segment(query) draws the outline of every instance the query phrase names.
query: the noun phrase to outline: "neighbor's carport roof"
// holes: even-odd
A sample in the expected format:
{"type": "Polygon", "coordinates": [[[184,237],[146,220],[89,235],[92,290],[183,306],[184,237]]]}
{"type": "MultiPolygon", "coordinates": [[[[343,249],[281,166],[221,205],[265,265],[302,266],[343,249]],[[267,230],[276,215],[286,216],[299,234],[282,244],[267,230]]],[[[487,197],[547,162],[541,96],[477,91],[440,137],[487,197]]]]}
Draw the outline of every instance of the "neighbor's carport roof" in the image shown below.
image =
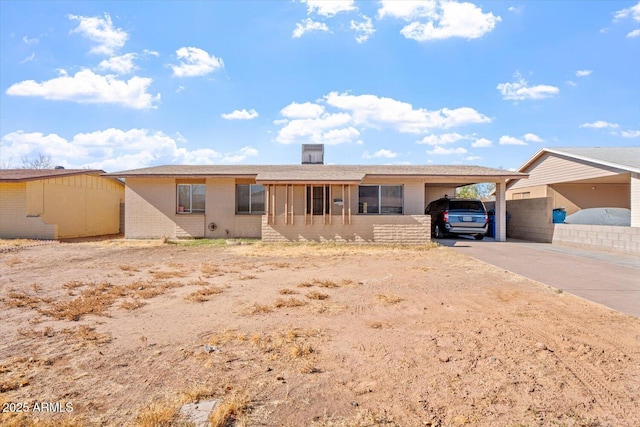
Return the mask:
{"type": "Polygon", "coordinates": [[[0,182],[23,182],[44,179],[64,177],[78,175],[95,175],[104,174],[104,170],[90,169],[0,169],[0,182]]]}
{"type": "Polygon", "coordinates": [[[498,178],[502,179],[517,178],[525,178],[528,174],[478,166],[454,165],[312,165],[169,165],[130,170],[105,174],[107,176],[123,178],[132,177],[200,177],[222,176],[245,177],[255,178],[257,182],[346,182],[360,183],[365,176],[388,177],[428,177],[451,178],[457,177],[498,178]]]}

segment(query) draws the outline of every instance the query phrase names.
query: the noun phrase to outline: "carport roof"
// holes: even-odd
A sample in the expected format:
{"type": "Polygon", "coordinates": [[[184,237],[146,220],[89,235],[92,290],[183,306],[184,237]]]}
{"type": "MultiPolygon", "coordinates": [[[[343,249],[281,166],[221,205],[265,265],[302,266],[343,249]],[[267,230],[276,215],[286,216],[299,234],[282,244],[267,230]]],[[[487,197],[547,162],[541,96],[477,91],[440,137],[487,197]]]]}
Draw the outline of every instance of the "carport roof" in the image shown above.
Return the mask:
{"type": "Polygon", "coordinates": [[[88,169],[0,169],[0,182],[21,182],[69,176],[78,175],[96,175],[103,174],[104,170],[88,169]]]}
{"type": "Polygon", "coordinates": [[[479,166],[455,165],[166,165],[104,174],[107,176],[124,178],[131,177],[181,177],[240,176],[253,177],[259,182],[350,182],[354,183],[361,182],[365,176],[398,177],[424,177],[455,178],[459,177],[485,179],[490,181],[494,179],[512,179],[525,178],[528,174],[479,166]]]}

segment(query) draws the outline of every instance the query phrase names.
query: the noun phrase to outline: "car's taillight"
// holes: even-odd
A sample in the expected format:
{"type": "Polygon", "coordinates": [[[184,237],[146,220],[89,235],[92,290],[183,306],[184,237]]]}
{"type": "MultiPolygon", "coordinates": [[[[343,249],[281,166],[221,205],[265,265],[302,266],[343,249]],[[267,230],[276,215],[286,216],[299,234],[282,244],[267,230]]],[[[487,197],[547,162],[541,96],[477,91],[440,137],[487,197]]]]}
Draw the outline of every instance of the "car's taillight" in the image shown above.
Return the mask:
{"type": "Polygon", "coordinates": [[[448,222],[449,220],[449,213],[446,211],[444,211],[443,214],[443,220],[444,222],[448,222]]]}
{"type": "Polygon", "coordinates": [[[489,221],[488,216],[489,215],[485,214],[485,223],[488,223],[489,221]]]}

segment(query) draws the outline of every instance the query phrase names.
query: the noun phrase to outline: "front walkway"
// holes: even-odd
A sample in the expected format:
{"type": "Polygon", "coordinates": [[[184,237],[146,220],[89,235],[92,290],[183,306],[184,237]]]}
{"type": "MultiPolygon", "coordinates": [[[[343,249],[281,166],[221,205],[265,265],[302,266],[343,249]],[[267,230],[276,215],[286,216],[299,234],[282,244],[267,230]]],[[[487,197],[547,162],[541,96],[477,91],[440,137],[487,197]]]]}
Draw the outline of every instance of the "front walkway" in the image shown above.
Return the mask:
{"type": "Polygon", "coordinates": [[[459,252],[550,286],[603,305],[621,312],[640,317],[640,258],[636,257],[562,247],[550,244],[530,242],[510,239],[506,242],[496,242],[490,238],[480,241],[459,237],[460,238],[439,239],[438,243],[451,247],[459,252]]]}

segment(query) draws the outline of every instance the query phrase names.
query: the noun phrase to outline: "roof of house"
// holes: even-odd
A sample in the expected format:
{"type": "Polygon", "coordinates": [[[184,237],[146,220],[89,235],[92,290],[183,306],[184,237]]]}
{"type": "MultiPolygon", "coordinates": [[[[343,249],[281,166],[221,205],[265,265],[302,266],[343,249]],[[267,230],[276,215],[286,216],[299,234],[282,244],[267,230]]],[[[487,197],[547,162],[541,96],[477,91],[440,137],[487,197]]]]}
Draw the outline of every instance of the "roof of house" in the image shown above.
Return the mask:
{"type": "Polygon", "coordinates": [[[640,146],[636,147],[571,147],[549,148],[542,148],[517,171],[524,172],[537,160],[546,153],[559,155],[606,166],[617,168],[625,171],[636,172],[640,173],[640,146]]]}
{"type": "Polygon", "coordinates": [[[425,165],[420,166],[410,165],[318,165],[311,165],[167,165],[110,173],[104,176],[121,177],[173,177],[242,176],[255,178],[259,182],[309,182],[313,181],[355,182],[361,182],[365,176],[393,176],[400,177],[419,176],[442,177],[473,177],[525,178],[527,174],[498,169],[476,166],[447,166],[425,165]]]}
{"type": "Polygon", "coordinates": [[[43,179],[63,177],[77,175],[96,175],[103,174],[104,170],[90,169],[0,169],[0,182],[23,182],[43,179]]]}

